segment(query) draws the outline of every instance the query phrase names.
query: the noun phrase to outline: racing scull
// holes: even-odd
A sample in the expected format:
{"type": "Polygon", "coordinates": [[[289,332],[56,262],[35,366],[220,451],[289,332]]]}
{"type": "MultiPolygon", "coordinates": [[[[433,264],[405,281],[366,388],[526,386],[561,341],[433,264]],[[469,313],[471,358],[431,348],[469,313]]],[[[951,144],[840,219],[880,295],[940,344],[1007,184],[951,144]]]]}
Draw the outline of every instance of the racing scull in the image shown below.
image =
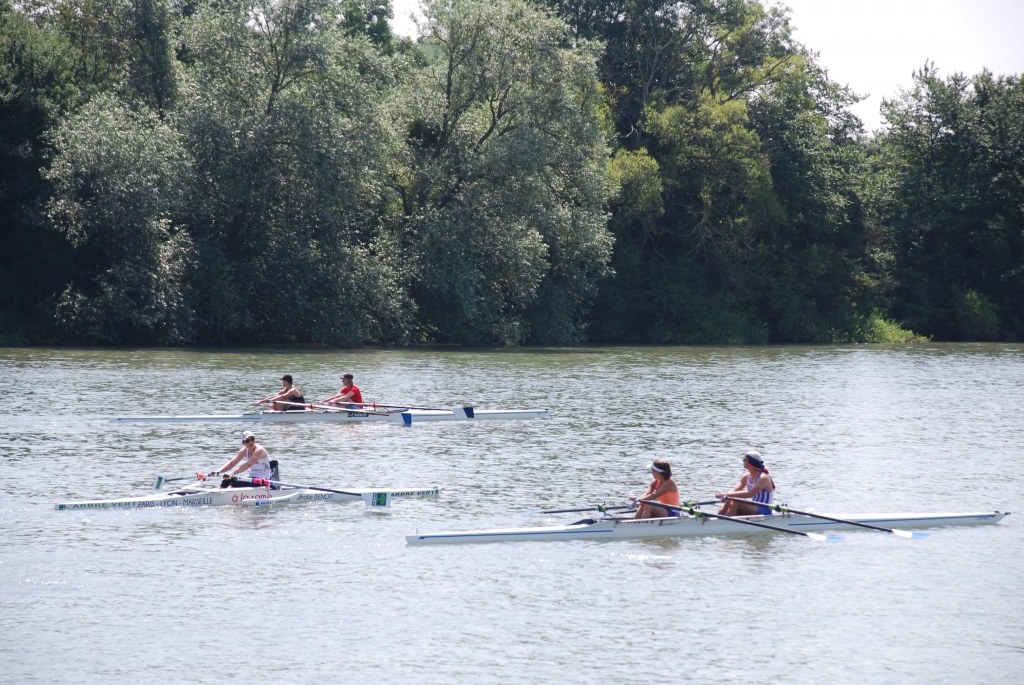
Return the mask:
{"type": "Polygon", "coordinates": [[[196,485],[179,489],[173,492],[118,499],[57,503],[54,508],[59,511],[71,511],[93,509],[187,508],[211,506],[264,506],[270,504],[292,504],[318,502],[341,503],[361,500],[369,506],[387,506],[393,498],[438,496],[444,487],[376,489],[366,488],[349,489],[345,493],[308,487],[285,487],[275,490],[262,487],[220,488],[196,485]]]}
{"type": "MultiPolygon", "coordinates": [[[[765,524],[765,528],[746,525],[737,521],[689,516],[645,519],[610,517],[583,520],[569,525],[469,531],[460,531],[406,535],[408,545],[478,543],[515,541],[586,540],[612,540],[742,534],[775,534],[770,527],[802,532],[817,532],[827,530],[856,530],[856,526],[796,514],[740,517],[755,523],[765,524]]],[[[996,511],[976,513],[894,514],[851,514],[833,516],[859,523],[902,529],[921,529],[930,527],[996,524],[1009,513],[996,511]]]]}
{"type": "Polygon", "coordinates": [[[232,422],[255,423],[302,423],[313,422],[336,423],[388,423],[400,425],[411,425],[415,423],[443,421],[486,420],[513,420],[545,417],[550,414],[550,409],[508,410],[476,410],[471,406],[452,409],[414,409],[374,411],[307,409],[299,411],[264,411],[231,415],[180,415],[158,416],[122,416],[109,418],[111,423],[156,422],[232,422]]]}

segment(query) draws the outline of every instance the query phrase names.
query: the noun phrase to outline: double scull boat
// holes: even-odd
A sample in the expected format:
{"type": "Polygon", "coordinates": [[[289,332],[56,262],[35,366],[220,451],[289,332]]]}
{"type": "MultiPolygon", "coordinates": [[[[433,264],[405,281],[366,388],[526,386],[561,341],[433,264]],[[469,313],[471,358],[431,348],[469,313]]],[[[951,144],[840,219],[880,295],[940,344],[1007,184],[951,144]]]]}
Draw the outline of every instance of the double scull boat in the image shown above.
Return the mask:
{"type": "Polygon", "coordinates": [[[469,406],[450,409],[406,409],[400,408],[380,410],[309,409],[284,411],[264,411],[232,415],[114,416],[110,423],[152,422],[232,422],[255,423],[300,423],[315,422],[338,423],[388,423],[400,425],[411,425],[415,423],[443,421],[486,420],[512,420],[545,417],[550,414],[550,409],[506,410],[480,410],[469,406]]]}
{"type": "MultiPolygon", "coordinates": [[[[569,525],[418,534],[405,536],[408,545],[479,543],[516,541],[585,540],[613,540],[743,534],[775,534],[772,530],[735,521],[684,515],[680,517],[637,519],[614,517],[586,519],[569,525]]],[[[996,511],[975,513],[895,514],[846,514],[829,516],[858,523],[895,529],[918,529],[942,526],[984,525],[997,523],[1009,513],[996,511]]],[[[827,530],[857,530],[855,526],[802,515],[784,514],[776,515],[737,517],[748,521],[784,530],[814,533],[827,530]]]]}

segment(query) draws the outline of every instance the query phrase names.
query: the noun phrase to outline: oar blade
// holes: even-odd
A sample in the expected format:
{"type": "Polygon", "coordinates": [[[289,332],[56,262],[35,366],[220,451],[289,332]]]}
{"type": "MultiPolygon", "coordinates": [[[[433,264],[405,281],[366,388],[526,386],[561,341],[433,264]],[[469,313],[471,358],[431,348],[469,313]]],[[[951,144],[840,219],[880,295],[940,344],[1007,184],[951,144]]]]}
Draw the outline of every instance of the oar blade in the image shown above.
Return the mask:
{"type": "Polygon", "coordinates": [[[808,532],[804,534],[811,539],[818,542],[838,542],[843,540],[843,537],[839,536],[808,532]]]}
{"type": "Polygon", "coordinates": [[[162,476],[157,476],[153,484],[153,490],[160,490],[166,479],[162,476]]]}
{"type": "Polygon", "coordinates": [[[892,529],[892,532],[896,535],[908,539],[922,539],[927,537],[930,535],[928,533],[917,531],[909,531],[898,529],[892,529]]]}

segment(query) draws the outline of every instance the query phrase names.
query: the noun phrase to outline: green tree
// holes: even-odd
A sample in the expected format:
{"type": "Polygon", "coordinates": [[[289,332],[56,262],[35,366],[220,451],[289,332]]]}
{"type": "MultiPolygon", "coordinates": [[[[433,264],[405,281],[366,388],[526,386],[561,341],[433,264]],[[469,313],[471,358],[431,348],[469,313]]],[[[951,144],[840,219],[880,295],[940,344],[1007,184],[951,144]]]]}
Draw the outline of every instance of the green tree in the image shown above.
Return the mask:
{"type": "Polygon", "coordinates": [[[395,40],[390,28],[389,20],[393,19],[393,12],[390,0],[341,0],[343,23],[347,34],[354,37],[364,36],[381,49],[388,50],[393,50],[395,40]]]}
{"type": "Polygon", "coordinates": [[[70,281],[56,306],[57,327],[63,341],[91,344],[169,344],[194,341],[194,325],[188,281],[194,257],[191,238],[180,222],[187,213],[191,165],[179,135],[150,112],[131,112],[109,95],[100,95],[62,126],[54,135],[55,161],[46,175],[56,189],[47,211],[51,224],[64,235],[74,250],[70,281]]]}
{"type": "Polygon", "coordinates": [[[352,345],[403,340],[411,311],[391,237],[380,229],[385,131],[379,109],[390,75],[368,38],[348,36],[338,20],[337,5],[326,0],[234,0],[203,5],[183,24],[183,44],[191,62],[176,121],[194,155],[199,182],[191,226],[199,256],[199,339],[207,342],[300,341],[352,345]]]}
{"type": "Polygon", "coordinates": [[[894,256],[894,314],[915,329],[945,340],[1018,339],[1024,335],[1024,82],[1017,76],[996,78],[987,71],[970,78],[956,73],[943,80],[930,63],[914,74],[914,86],[882,104],[888,129],[879,142],[878,153],[885,191],[878,201],[894,256]]]}
{"type": "Polygon", "coordinates": [[[42,204],[52,191],[40,171],[46,167],[44,133],[59,122],[77,103],[79,93],[74,80],[74,50],[63,38],[35,25],[26,14],[16,10],[8,0],[0,0],[0,341],[21,342],[45,336],[47,318],[44,303],[62,287],[57,278],[38,278],[39,273],[58,274],[67,266],[68,252],[59,236],[46,230],[40,215],[42,204]]]}
{"type": "Polygon", "coordinates": [[[401,207],[397,225],[405,251],[415,266],[411,292],[418,306],[423,339],[466,344],[576,341],[582,336],[581,318],[595,291],[596,279],[605,272],[610,242],[601,208],[604,195],[605,142],[600,124],[601,95],[596,78],[594,47],[584,41],[567,48],[565,23],[521,0],[488,1],[428,2],[420,57],[426,65],[411,74],[394,99],[395,127],[405,135],[392,160],[391,183],[401,207]]]}

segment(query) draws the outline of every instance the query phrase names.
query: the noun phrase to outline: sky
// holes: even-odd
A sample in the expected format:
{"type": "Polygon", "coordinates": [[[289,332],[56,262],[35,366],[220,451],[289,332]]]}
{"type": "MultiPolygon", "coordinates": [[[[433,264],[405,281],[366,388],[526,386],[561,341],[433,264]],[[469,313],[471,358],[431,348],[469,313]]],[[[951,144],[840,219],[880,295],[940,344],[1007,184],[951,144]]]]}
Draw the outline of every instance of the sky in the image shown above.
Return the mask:
{"type": "MultiPolygon", "coordinates": [[[[932,60],[942,76],[957,72],[973,74],[986,67],[995,74],[1024,74],[1024,0],[777,0],[771,4],[789,6],[796,39],[820,54],[819,61],[828,71],[831,78],[869,97],[852,108],[870,132],[882,126],[879,108],[883,97],[892,97],[912,85],[912,72],[932,60]]],[[[393,28],[399,35],[414,36],[415,27],[408,15],[418,7],[419,0],[393,0],[395,17],[393,28]]]]}

